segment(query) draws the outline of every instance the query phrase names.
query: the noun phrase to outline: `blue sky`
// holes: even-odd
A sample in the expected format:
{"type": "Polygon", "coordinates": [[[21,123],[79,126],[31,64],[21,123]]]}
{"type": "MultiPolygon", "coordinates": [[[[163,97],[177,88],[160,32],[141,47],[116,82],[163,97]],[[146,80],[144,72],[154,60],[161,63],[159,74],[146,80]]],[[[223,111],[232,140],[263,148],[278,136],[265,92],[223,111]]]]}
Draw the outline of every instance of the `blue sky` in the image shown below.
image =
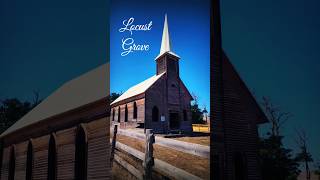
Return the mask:
{"type": "Polygon", "coordinates": [[[108,50],[107,44],[108,20],[108,3],[104,0],[99,0],[89,3],[85,0],[69,1],[59,0],[51,1],[33,0],[29,1],[19,0],[0,0],[0,75],[1,79],[0,92],[0,99],[16,97],[23,100],[31,100],[33,97],[33,91],[39,91],[41,97],[45,98],[53,92],[65,82],[82,74],[102,64],[106,63],[108,50]]]}
{"type": "MultiPolygon", "coordinates": [[[[222,35],[223,47],[232,62],[235,66],[241,77],[260,103],[262,96],[268,96],[282,111],[289,112],[293,115],[284,125],[281,130],[285,137],[284,142],[286,146],[296,150],[297,146],[295,141],[296,137],[296,130],[303,129],[307,132],[309,148],[315,160],[320,160],[320,144],[319,137],[320,121],[319,117],[320,103],[320,53],[320,48],[319,44],[320,40],[320,10],[319,12],[320,1],[316,0],[301,1],[297,0],[286,0],[276,1],[264,0],[260,1],[252,0],[237,1],[231,0],[221,0],[222,35]]],[[[267,128],[269,125],[263,125],[263,129],[267,128]]]]}
{"type": "Polygon", "coordinates": [[[111,52],[110,56],[111,72],[111,92],[124,92],[132,86],[139,83],[152,76],[156,73],[156,68],[155,57],[159,54],[161,43],[162,33],[165,13],[167,12],[172,50],[181,57],[179,62],[180,66],[180,76],[183,81],[191,93],[198,95],[200,108],[206,106],[207,110],[210,111],[210,91],[209,87],[210,83],[209,73],[210,55],[210,44],[209,40],[210,34],[209,1],[204,1],[201,3],[196,3],[196,1],[186,1],[182,4],[177,1],[136,1],[128,6],[129,1],[123,1],[113,1],[111,13],[110,30],[110,44],[111,52]],[[122,38],[133,38],[136,44],[149,44],[150,51],[138,51],[131,53],[126,56],[120,56],[123,51],[122,46],[122,38]],[[124,27],[123,21],[132,17],[134,18],[133,25],[147,24],[152,20],[152,27],[150,31],[133,31],[132,36],[129,31],[119,32],[120,28],[124,27]]]}

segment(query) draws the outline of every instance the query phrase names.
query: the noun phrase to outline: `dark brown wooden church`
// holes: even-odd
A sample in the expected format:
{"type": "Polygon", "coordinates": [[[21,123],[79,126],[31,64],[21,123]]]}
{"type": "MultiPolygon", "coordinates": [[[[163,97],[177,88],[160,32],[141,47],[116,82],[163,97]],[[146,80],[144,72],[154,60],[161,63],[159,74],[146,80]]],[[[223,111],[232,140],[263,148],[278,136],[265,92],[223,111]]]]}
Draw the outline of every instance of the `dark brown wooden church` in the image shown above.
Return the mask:
{"type": "Polygon", "coordinates": [[[218,180],[261,180],[258,156],[258,144],[259,140],[258,125],[269,121],[248,88],[239,75],[222,48],[221,24],[220,11],[220,5],[219,0],[214,0],[211,5],[210,26],[211,31],[210,46],[210,57],[211,61],[210,66],[210,95],[211,117],[210,160],[210,173],[211,179],[218,180]]]}
{"type": "Polygon", "coordinates": [[[168,28],[167,17],[166,15],[165,18],[163,32],[160,53],[156,58],[156,75],[130,88],[119,97],[111,103],[112,112],[111,113],[113,123],[120,123],[120,128],[129,128],[138,127],[138,126],[150,129],[157,133],[168,133],[173,131],[186,132],[192,132],[192,127],[191,112],[190,112],[192,96],[180,78],[179,73],[179,61],[180,57],[171,51],[171,47],[168,28]]]}
{"type": "Polygon", "coordinates": [[[0,135],[1,145],[1,180],[50,180],[63,179],[68,180],[75,179],[79,180],[94,179],[111,179],[110,172],[110,162],[109,123],[107,109],[108,81],[109,65],[103,65],[66,83],[43,101],[3,133],[0,135]]]}

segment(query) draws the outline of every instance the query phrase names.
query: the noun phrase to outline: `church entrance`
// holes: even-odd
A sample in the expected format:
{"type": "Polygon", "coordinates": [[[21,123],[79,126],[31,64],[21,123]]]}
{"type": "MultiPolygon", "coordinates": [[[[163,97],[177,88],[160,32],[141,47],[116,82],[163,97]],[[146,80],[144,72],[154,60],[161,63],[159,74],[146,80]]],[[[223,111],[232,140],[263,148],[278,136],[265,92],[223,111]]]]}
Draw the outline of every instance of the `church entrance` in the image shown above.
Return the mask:
{"type": "Polygon", "coordinates": [[[172,112],[174,113],[170,113],[169,117],[170,123],[170,128],[171,130],[178,129],[179,129],[180,126],[179,115],[177,112],[172,112]]]}

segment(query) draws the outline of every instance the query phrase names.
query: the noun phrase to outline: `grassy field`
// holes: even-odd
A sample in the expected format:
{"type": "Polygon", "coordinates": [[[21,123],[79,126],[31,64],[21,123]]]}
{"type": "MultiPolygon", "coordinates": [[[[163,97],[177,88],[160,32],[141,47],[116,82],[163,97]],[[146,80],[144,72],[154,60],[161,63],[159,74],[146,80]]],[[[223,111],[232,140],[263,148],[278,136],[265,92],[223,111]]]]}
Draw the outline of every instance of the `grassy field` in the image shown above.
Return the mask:
{"type": "Polygon", "coordinates": [[[193,133],[194,132],[209,133],[210,131],[210,125],[208,124],[192,124],[193,133]]]}

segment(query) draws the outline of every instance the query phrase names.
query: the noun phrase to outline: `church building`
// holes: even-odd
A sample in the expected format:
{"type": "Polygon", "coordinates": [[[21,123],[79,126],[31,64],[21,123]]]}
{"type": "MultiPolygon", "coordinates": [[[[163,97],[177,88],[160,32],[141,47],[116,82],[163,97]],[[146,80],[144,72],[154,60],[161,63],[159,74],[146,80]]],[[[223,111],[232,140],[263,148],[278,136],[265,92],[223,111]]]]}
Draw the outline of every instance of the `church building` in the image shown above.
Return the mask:
{"type": "Polygon", "coordinates": [[[221,21],[220,12],[220,4],[219,0],[214,0],[212,4],[210,19],[211,32],[210,45],[210,53],[211,57],[210,70],[210,103],[211,109],[210,124],[211,128],[210,149],[210,172],[211,179],[218,180],[260,180],[261,178],[258,151],[259,153],[259,135],[258,128],[260,124],[268,123],[268,119],[245,83],[241,78],[222,47],[221,21]]]}
{"type": "Polygon", "coordinates": [[[88,179],[102,180],[111,179],[111,176],[109,132],[110,127],[108,110],[106,112],[109,86],[109,68],[108,64],[104,64],[64,84],[4,132],[0,136],[0,168],[0,180],[48,180],[65,179],[90,180],[88,179]]]}
{"type": "Polygon", "coordinates": [[[152,129],[157,133],[184,132],[192,132],[191,105],[192,96],[182,81],[179,75],[179,56],[171,51],[171,47],[168,27],[167,16],[165,16],[162,39],[160,53],[156,58],[156,74],[148,79],[130,88],[119,97],[111,103],[111,116],[113,123],[120,123],[120,128],[127,128],[142,127],[152,129]]]}

